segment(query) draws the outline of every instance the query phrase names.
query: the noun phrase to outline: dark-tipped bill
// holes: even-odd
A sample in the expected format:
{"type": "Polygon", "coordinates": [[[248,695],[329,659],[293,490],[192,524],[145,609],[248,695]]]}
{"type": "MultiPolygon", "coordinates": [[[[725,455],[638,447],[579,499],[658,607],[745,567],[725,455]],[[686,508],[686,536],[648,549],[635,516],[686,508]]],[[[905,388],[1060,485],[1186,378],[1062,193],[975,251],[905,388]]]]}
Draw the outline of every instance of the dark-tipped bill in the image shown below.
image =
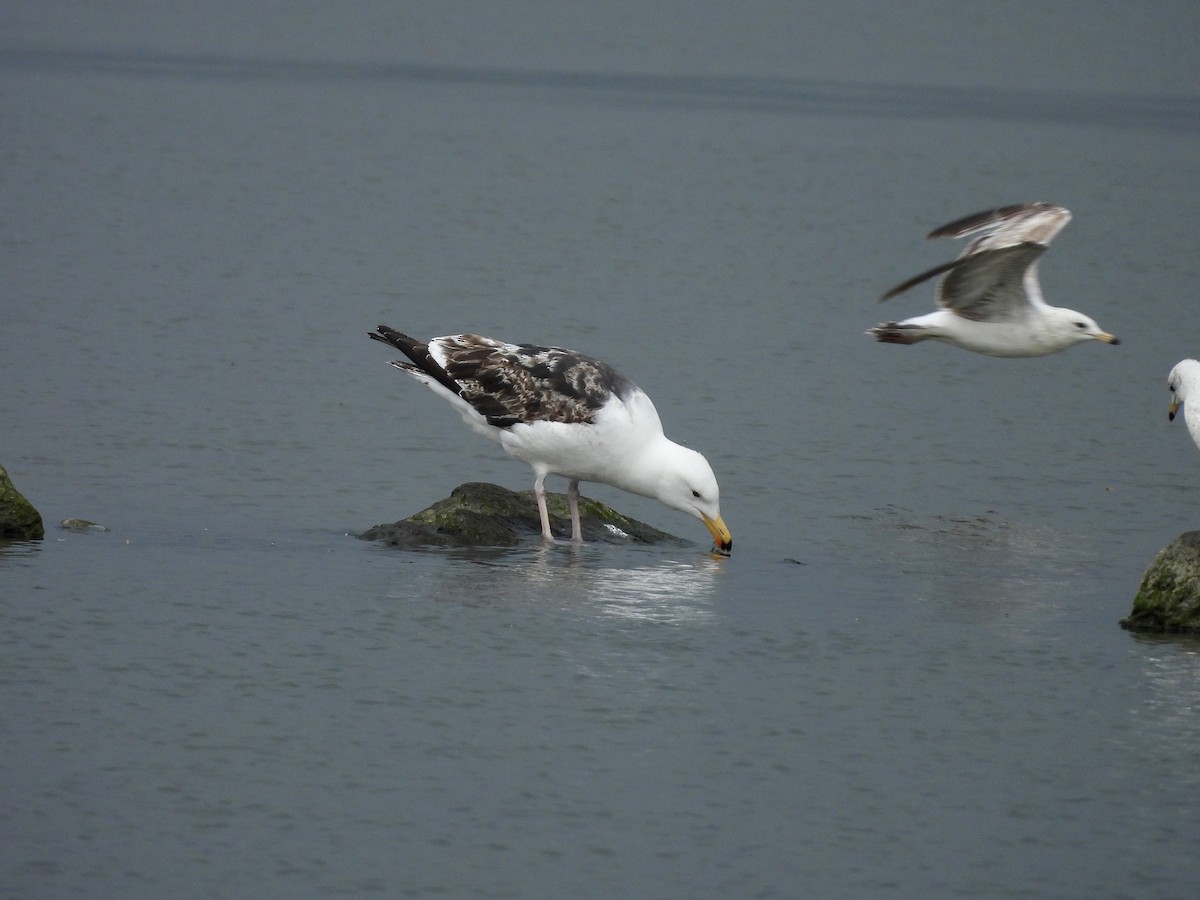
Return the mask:
{"type": "Polygon", "coordinates": [[[701,513],[702,520],[712,536],[717,549],[726,554],[730,553],[732,546],[732,537],[722,518],[718,515],[715,519],[701,513]]]}

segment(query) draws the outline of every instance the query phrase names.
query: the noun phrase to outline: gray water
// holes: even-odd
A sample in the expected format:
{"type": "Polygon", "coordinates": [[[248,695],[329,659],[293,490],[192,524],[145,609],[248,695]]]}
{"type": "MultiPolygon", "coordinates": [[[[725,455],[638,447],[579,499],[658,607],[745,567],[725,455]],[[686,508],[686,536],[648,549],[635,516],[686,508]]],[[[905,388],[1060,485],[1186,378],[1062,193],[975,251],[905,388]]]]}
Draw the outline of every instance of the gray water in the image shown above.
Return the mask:
{"type": "Polygon", "coordinates": [[[1132,636],[1117,627],[1154,552],[1200,520],[1200,451],[1166,416],[1168,369],[1200,348],[1195,225],[1200,154],[1199,6],[1181,4],[911,4],[492,3],[8,4],[0,16],[0,258],[3,262],[0,462],[50,524],[45,542],[0,547],[0,892],[7,897],[635,896],[640,897],[1195,897],[1200,644],[1132,636]],[[575,347],[609,359],[653,395],[671,436],[705,452],[718,474],[735,554],[714,560],[699,524],[652,502],[593,485],[587,493],[696,543],[664,549],[530,545],[510,551],[408,553],[357,541],[353,534],[418,510],[470,479],[528,488],[530,470],[468,433],[449,408],[393,370],[365,333],[381,321],[423,337],[466,330],[575,347]],[[930,228],[979,208],[1029,200],[1061,202],[1076,214],[1041,265],[1048,300],[1084,310],[1124,341],[1033,360],[988,360],[943,346],[879,346],[862,333],[877,321],[931,309],[928,287],[877,307],[879,292],[959,250],[921,238],[930,228]],[[54,524],[69,516],[101,521],[110,531],[73,533],[54,524]]]}

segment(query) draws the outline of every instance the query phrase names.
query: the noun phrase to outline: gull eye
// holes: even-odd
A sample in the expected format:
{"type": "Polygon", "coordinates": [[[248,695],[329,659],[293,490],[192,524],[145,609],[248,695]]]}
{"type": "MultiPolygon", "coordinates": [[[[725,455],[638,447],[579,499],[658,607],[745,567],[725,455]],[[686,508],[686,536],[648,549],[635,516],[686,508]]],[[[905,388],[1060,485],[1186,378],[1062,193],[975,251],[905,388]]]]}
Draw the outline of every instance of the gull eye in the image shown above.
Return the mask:
{"type": "Polygon", "coordinates": [[[1086,323],[1079,321],[1077,321],[1074,323],[1077,328],[1081,329],[1085,329],[1086,327],[1086,323]]]}
{"type": "Polygon", "coordinates": [[[700,499],[701,495],[698,491],[693,489],[691,493],[692,493],[693,498],[700,499]]]}

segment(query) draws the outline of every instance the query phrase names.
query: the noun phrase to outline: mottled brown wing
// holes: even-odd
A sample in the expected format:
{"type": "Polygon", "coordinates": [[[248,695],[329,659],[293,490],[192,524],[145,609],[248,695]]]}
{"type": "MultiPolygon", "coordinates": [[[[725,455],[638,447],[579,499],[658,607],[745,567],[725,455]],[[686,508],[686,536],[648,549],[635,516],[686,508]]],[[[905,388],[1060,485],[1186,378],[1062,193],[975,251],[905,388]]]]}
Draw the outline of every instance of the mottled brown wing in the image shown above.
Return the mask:
{"type": "Polygon", "coordinates": [[[567,423],[592,423],[597,410],[613,396],[625,394],[634,385],[604,362],[567,349],[526,344],[510,344],[471,334],[437,337],[430,342],[431,356],[443,366],[446,374],[457,386],[459,394],[493,425],[507,427],[521,422],[552,421],[567,423]]]}

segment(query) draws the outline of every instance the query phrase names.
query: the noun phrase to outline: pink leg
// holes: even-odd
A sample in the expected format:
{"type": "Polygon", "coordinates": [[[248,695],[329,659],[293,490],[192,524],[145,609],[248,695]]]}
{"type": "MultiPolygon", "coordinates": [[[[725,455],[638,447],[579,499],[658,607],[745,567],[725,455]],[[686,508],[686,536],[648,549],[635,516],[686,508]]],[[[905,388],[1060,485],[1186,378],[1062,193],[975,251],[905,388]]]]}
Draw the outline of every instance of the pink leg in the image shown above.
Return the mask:
{"type": "Polygon", "coordinates": [[[534,491],[540,517],[543,538],[552,541],[554,537],[550,527],[549,518],[545,497],[544,479],[545,475],[540,473],[535,480],[534,491]]]}
{"type": "Polygon", "coordinates": [[[573,480],[569,483],[568,492],[568,498],[571,518],[572,530],[572,541],[578,543],[583,543],[581,528],[580,515],[578,506],[579,492],[579,481],[573,480]]]}

